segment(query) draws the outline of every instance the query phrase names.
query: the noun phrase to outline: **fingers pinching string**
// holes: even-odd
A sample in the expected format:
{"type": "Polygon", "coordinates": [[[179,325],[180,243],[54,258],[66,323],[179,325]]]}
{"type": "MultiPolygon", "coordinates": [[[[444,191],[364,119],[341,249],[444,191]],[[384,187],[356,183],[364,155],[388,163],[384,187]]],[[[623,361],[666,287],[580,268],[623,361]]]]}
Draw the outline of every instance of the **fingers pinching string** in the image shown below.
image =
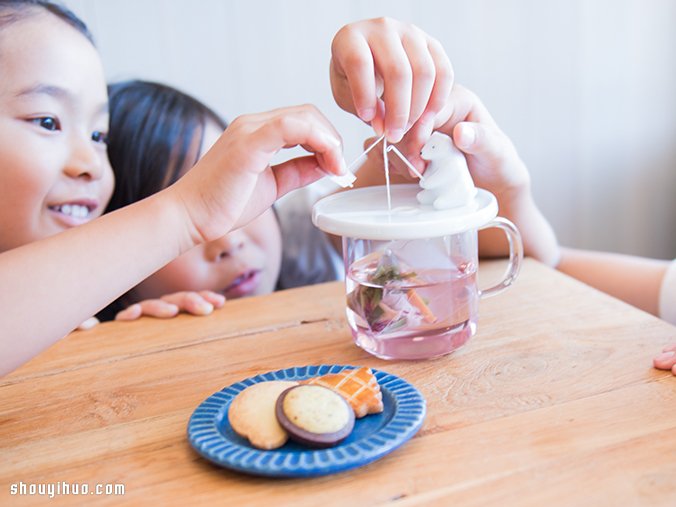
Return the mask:
{"type": "Polygon", "coordinates": [[[347,169],[349,172],[378,144],[382,141],[385,141],[384,150],[384,160],[388,159],[385,154],[391,151],[395,153],[401,160],[411,171],[412,173],[422,181],[424,181],[424,177],[408,160],[394,145],[387,145],[385,139],[385,135],[382,135],[370,145],[352,162],[348,165],[347,169]]]}

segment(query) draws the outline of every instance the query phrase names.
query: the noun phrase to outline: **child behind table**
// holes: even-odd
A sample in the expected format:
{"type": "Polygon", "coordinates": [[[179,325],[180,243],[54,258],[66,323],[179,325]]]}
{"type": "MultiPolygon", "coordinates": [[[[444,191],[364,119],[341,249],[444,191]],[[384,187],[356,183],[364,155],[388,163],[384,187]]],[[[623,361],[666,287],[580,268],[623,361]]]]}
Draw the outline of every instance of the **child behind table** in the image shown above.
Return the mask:
{"type": "MultiPolygon", "coordinates": [[[[119,319],[132,319],[144,314],[162,317],[175,315],[181,309],[198,314],[207,313],[215,306],[221,306],[223,300],[270,293],[277,288],[286,288],[338,279],[342,269],[341,261],[325,234],[313,227],[310,221],[310,204],[305,193],[299,191],[272,210],[268,210],[245,226],[218,239],[199,246],[182,255],[139,284],[98,316],[106,321],[122,310],[119,319]]],[[[150,196],[172,184],[187,172],[211,146],[228,125],[217,113],[194,98],[171,87],[157,83],[135,80],[112,84],[109,88],[111,127],[108,145],[108,154],[118,183],[106,211],[113,211],[150,196]]]]}

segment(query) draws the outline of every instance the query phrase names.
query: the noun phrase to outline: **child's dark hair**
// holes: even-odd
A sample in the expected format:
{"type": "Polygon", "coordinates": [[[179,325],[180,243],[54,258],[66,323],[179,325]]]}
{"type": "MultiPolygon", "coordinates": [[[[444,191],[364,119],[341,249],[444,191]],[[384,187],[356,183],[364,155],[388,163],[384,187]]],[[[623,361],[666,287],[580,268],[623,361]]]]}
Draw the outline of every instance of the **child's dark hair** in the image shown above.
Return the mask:
{"type": "Polygon", "coordinates": [[[42,10],[50,13],[72,26],[88,39],[94,45],[93,38],[85,23],[70,10],[61,4],[47,0],[0,0],[0,29],[17,21],[27,18],[32,15],[37,11],[42,10]]]}
{"type": "Polygon", "coordinates": [[[110,133],[108,137],[108,154],[116,179],[115,190],[106,211],[112,211],[152,195],[176,181],[183,171],[196,163],[199,153],[194,153],[194,159],[188,160],[198,138],[200,147],[207,122],[211,121],[224,130],[228,124],[212,110],[197,100],[171,87],[153,82],[133,80],[109,85],[110,133]]]}

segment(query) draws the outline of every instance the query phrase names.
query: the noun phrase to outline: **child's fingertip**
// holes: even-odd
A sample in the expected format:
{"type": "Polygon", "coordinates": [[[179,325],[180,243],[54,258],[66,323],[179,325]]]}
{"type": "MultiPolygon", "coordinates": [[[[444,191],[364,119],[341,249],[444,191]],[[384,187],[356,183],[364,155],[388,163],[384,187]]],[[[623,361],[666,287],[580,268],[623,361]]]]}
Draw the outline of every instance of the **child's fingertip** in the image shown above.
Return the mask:
{"type": "Polygon", "coordinates": [[[661,361],[668,361],[673,359],[676,360],[676,352],[674,351],[665,351],[655,358],[656,360],[661,361]]]}
{"type": "Polygon", "coordinates": [[[198,308],[200,315],[208,315],[212,313],[214,309],[214,307],[211,303],[207,302],[204,302],[198,306],[198,308]]]}
{"type": "Polygon", "coordinates": [[[381,137],[384,133],[385,129],[384,122],[384,118],[379,117],[375,116],[371,122],[371,126],[373,129],[377,137],[381,137]]]}
{"type": "Polygon", "coordinates": [[[392,129],[388,129],[386,135],[388,143],[395,144],[401,141],[405,133],[405,130],[401,128],[394,128],[392,129]]]}
{"type": "Polygon", "coordinates": [[[365,122],[371,122],[374,118],[376,113],[376,109],[371,107],[366,107],[368,108],[363,108],[358,111],[358,116],[365,122]]]}
{"type": "MultiPolygon", "coordinates": [[[[416,157],[412,156],[409,161],[416,169],[420,174],[424,174],[426,166],[424,161],[419,157],[416,157]]],[[[408,173],[411,178],[418,180],[419,178],[418,174],[414,173],[409,167],[408,173]]]]}
{"type": "Polygon", "coordinates": [[[668,351],[661,354],[653,359],[653,364],[655,368],[668,370],[673,368],[676,364],[676,353],[673,351],[668,351]]]}
{"type": "Polygon", "coordinates": [[[127,321],[134,320],[140,316],[140,305],[135,304],[117,313],[115,317],[115,321],[127,321]]]}
{"type": "Polygon", "coordinates": [[[328,178],[336,184],[343,188],[352,187],[355,180],[356,180],[356,176],[345,169],[342,169],[344,173],[340,174],[330,173],[322,171],[325,175],[328,175],[328,178]]]}
{"type": "Polygon", "coordinates": [[[97,325],[99,324],[99,320],[95,317],[90,317],[90,318],[86,320],[81,324],[78,327],[79,330],[83,330],[83,331],[91,329],[97,325]]]}
{"type": "Polygon", "coordinates": [[[163,318],[170,318],[176,316],[181,311],[177,305],[171,303],[167,303],[159,313],[158,317],[163,318]]]}
{"type": "Polygon", "coordinates": [[[473,125],[466,123],[461,123],[457,125],[457,130],[456,143],[459,148],[463,148],[468,149],[472,147],[476,141],[476,131],[473,125]]]}
{"type": "Polygon", "coordinates": [[[124,318],[128,320],[133,320],[138,318],[142,315],[143,311],[143,307],[140,303],[136,303],[131,305],[121,312],[124,314],[124,318]]]}

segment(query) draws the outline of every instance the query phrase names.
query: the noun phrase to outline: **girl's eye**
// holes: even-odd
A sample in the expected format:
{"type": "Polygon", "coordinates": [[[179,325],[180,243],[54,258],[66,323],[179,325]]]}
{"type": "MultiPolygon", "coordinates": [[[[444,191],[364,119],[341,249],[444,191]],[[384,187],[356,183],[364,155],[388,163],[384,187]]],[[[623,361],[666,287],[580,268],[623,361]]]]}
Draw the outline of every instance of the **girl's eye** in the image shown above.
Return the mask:
{"type": "Polygon", "coordinates": [[[52,117],[39,117],[41,118],[36,118],[31,121],[35,123],[41,127],[49,131],[55,131],[60,130],[60,123],[56,118],[52,117]]]}
{"type": "Polygon", "coordinates": [[[99,131],[95,131],[94,133],[93,131],[91,138],[94,142],[103,144],[107,144],[108,142],[108,135],[104,133],[99,131]]]}

